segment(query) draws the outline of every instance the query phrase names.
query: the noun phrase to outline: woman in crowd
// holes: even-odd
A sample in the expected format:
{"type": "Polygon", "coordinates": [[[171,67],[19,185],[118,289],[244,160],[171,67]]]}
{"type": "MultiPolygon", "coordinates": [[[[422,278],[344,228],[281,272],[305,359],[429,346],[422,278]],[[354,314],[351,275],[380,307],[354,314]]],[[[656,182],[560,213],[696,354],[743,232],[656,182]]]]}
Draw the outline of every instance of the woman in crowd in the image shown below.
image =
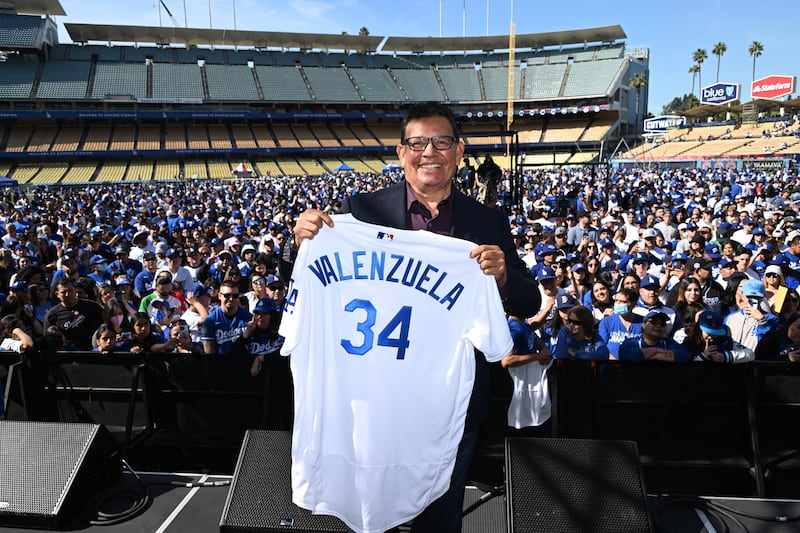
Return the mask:
{"type": "Polygon", "coordinates": [[[591,310],[596,322],[600,322],[604,317],[613,315],[614,311],[613,307],[614,303],[611,295],[611,291],[608,285],[601,281],[595,281],[592,286],[591,290],[584,298],[583,305],[587,307],[591,310]]]}
{"type": "Polygon", "coordinates": [[[0,317],[12,315],[17,317],[28,334],[33,338],[37,338],[43,336],[43,323],[36,318],[34,311],[33,306],[25,301],[26,293],[20,293],[8,295],[0,311],[0,317]],[[22,294],[22,297],[17,295],[22,294]]]}
{"type": "Polygon", "coordinates": [[[765,291],[765,295],[771,307],[775,311],[779,313],[780,309],[776,308],[776,304],[782,305],[788,290],[780,265],[768,265],[764,271],[763,280],[765,291]]]}
{"type": "Polygon", "coordinates": [[[130,316],[137,311],[141,300],[134,289],[133,283],[126,274],[120,274],[114,277],[113,282],[114,295],[124,306],[126,310],[126,314],[130,316]]]}
{"type": "Polygon", "coordinates": [[[52,301],[49,300],[49,289],[42,282],[29,285],[28,290],[28,302],[32,305],[35,317],[39,322],[43,324],[47,313],[53,305],[52,301]]]}
{"type": "Polygon", "coordinates": [[[96,301],[101,307],[105,307],[106,302],[115,297],[113,286],[109,283],[99,283],[96,288],[96,292],[97,296],[96,301]]]}
{"type": "Polygon", "coordinates": [[[0,351],[12,351],[20,353],[34,348],[34,340],[25,330],[25,326],[17,316],[12,314],[3,317],[0,321],[0,351]]]}
{"type": "Polygon", "coordinates": [[[268,296],[266,282],[266,276],[256,273],[254,273],[249,276],[251,290],[244,293],[244,295],[248,302],[248,309],[252,312],[259,300],[268,296]]]}
{"type": "Polygon", "coordinates": [[[679,286],[677,298],[674,308],[677,316],[682,316],[687,307],[698,302],[702,302],[702,284],[695,278],[691,277],[679,286]]]}
{"type": "MultiPolygon", "coordinates": [[[[132,330],[130,318],[122,304],[117,299],[112,297],[111,299],[107,300],[103,307],[103,326],[105,331],[109,331],[113,337],[113,349],[116,351],[127,351],[130,347],[130,339],[132,335],[132,330]]],[[[94,342],[99,345],[99,339],[100,327],[94,335],[94,342]]]]}
{"type": "Polygon", "coordinates": [[[608,347],[611,358],[615,359],[619,358],[619,346],[626,340],[632,338],[640,338],[642,317],[632,312],[638,302],[638,294],[629,289],[621,288],[614,296],[613,301],[612,314],[603,318],[598,325],[598,333],[608,347]]]}
{"type": "MultiPolygon", "coordinates": [[[[569,312],[576,304],[574,299],[569,293],[563,292],[559,292],[554,298],[552,305],[553,310],[552,315],[544,324],[542,327],[541,335],[551,352],[554,351],[556,345],[561,331],[566,329],[567,319],[569,312]]],[[[536,327],[536,323],[528,322],[534,327],[536,327]]]]}
{"type": "Polygon", "coordinates": [[[601,271],[601,268],[599,256],[595,255],[586,259],[586,274],[587,282],[593,283],[599,279],[599,275],[601,271]]]}
{"type": "Polygon", "coordinates": [[[595,330],[595,322],[591,312],[586,307],[577,306],[571,308],[567,314],[567,327],[562,329],[558,334],[555,350],[553,356],[557,359],[609,360],[609,350],[605,343],[595,330]]]}
{"type": "Polygon", "coordinates": [[[585,265],[581,263],[576,263],[567,267],[567,269],[569,274],[570,284],[568,289],[578,302],[583,302],[585,295],[591,294],[592,285],[587,278],[587,273],[585,265]]]}
{"type": "Polygon", "coordinates": [[[632,273],[627,273],[619,279],[619,289],[624,288],[634,291],[638,295],[640,287],[641,280],[636,274],[632,273]]]}

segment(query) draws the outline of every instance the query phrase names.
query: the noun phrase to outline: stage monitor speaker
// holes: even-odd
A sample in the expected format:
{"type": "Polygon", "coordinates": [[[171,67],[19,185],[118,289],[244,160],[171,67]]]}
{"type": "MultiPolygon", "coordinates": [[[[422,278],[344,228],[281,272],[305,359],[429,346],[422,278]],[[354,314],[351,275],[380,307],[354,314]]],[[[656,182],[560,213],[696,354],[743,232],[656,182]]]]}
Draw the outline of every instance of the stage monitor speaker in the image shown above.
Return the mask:
{"type": "Polygon", "coordinates": [[[78,511],[99,486],[118,477],[121,472],[121,461],[113,438],[104,426],[94,424],[5,421],[0,423],[0,526],[11,526],[41,529],[59,529],[66,518],[78,511]]]}
{"type": "Polygon", "coordinates": [[[289,532],[297,533],[342,532],[349,531],[342,521],[332,516],[316,515],[293,504],[291,500],[291,433],[282,431],[251,431],[246,433],[240,452],[231,485],[220,522],[220,531],[224,533],[289,532]]]}
{"type": "Polygon", "coordinates": [[[611,441],[576,439],[508,438],[505,445],[508,524],[510,533],[553,532],[587,532],[640,533],[653,531],[652,522],[647,509],[646,498],[637,443],[630,441],[611,441]]]}

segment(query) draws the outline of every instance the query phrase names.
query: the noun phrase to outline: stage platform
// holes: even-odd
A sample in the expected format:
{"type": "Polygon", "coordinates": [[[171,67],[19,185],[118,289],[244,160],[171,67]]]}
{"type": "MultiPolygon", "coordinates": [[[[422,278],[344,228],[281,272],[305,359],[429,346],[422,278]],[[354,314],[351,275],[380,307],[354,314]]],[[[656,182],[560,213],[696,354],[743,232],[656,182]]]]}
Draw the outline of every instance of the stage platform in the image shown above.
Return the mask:
{"type": "MultiPolygon", "coordinates": [[[[219,533],[219,525],[230,486],[231,476],[178,473],[139,473],[142,482],[148,485],[152,500],[144,512],[128,521],[109,526],[91,525],[86,516],[69,516],[65,521],[63,531],[122,533],[219,533]],[[169,485],[173,483],[218,483],[218,486],[194,487],[169,485]]],[[[800,517],[800,500],[774,500],[751,498],[724,498],[650,494],[648,498],[648,506],[658,531],[665,533],[708,533],[726,531],[742,531],[772,533],[795,532],[800,530],[800,521],[781,522],[779,517],[800,517]],[[745,527],[738,527],[734,520],[745,527]]],[[[488,499],[463,518],[463,533],[501,533],[507,531],[506,500],[502,494],[488,499]]],[[[486,488],[469,485],[465,489],[465,507],[470,507],[487,494],[486,488]]],[[[133,487],[139,482],[133,474],[126,472],[111,488],[133,487]]],[[[0,528],[5,533],[34,531],[32,529],[0,528]]],[[[119,501],[106,507],[107,512],[119,510],[123,502],[119,501]]]]}

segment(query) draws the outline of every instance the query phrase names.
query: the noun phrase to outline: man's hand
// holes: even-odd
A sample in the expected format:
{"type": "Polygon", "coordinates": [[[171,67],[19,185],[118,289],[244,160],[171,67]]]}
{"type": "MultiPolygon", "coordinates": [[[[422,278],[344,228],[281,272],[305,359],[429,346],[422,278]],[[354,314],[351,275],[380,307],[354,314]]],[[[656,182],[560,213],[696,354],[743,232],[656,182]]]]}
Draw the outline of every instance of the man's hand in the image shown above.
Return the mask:
{"type": "Polygon", "coordinates": [[[298,249],[303,240],[308,239],[313,239],[317,234],[324,224],[332,228],[334,225],[333,221],[329,215],[320,210],[314,209],[307,209],[300,214],[295,224],[294,233],[295,245],[298,249]]]}
{"type": "Polygon", "coordinates": [[[482,271],[487,275],[493,275],[499,288],[503,288],[507,280],[507,275],[504,251],[498,245],[480,245],[472,250],[469,257],[477,259],[479,265],[482,271]]]}

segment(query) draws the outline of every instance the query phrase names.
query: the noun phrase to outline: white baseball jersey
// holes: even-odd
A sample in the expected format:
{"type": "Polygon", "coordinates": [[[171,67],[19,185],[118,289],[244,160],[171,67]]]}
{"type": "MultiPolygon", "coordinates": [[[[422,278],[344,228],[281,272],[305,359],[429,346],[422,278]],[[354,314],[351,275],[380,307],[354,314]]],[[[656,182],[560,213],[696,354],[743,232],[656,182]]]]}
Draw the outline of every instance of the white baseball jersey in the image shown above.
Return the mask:
{"type": "Polygon", "coordinates": [[[474,348],[481,350],[489,361],[498,361],[513,348],[495,279],[484,274],[469,254],[476,244],[424,231],[399,230],[363,223],[348,214],[334,216],[335,228],[324,226],[314,239],[304,241],[299,251],[279,332],[285,339],[281,354],[290,356],[295,388],[295,416],[292,449],[292,482],[294,503],[315,513],[337,516],[358,533],[382,532],[414,518],[448,488],[473,386],[475,370],[474,348]]]}

